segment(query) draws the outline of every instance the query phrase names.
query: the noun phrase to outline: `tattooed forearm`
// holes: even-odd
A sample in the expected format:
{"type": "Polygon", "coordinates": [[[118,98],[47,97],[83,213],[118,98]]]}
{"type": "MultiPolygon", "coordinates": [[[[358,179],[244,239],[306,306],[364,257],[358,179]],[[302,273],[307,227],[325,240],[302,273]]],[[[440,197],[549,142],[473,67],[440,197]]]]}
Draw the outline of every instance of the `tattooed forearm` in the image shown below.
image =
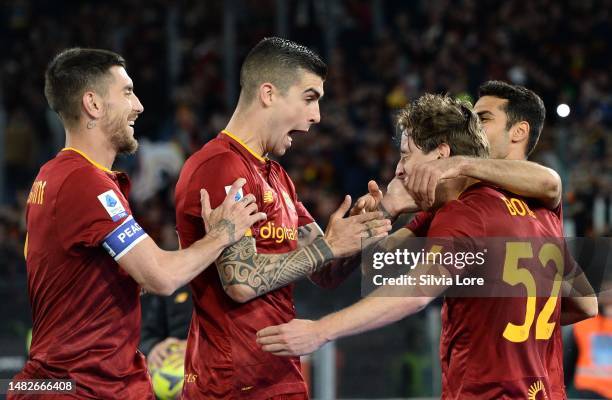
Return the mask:
{"type": "Polygon", "coordinates": [[[316,238],[312,244],[289,253],[281,254],[257,254],[254,237],[244,237],[233,245],[225,249],[216,263],[223,286],[227,288],[233,285],[240,285],[247,290],[252,290],[252,297],[256,297],[291,283],[320,269],[325,263],[333,258],[333,254],[327,242],[321,237],[316,238]]]}
{"type": "Polygon", "coordinates": [[[309,224],[298,227],[298,248],[304,247],[312,244],[315,239],[320,236],[323,236],[324,234],[319,226],[314,222],[309,224]]]}
{"type": "Polygon", "coordinates": [[[358,253],[352,256],[340,259],[336,259],[329,262],[321,269],[310,276],[311,281],[321,287],[329,289],[333,289],[340,285],[354,270],[360,266],[361,260],[361,253],[358,253]]]}
{"type": "Polygon", "coordinates": [[[221,237],[225,236],[229,239],[228,242],[233,244],[236,240],[235,229],[235,225],[230,221],[226,219],[223,219],[211,226],[209,234],[217,237],[221,237]]]}

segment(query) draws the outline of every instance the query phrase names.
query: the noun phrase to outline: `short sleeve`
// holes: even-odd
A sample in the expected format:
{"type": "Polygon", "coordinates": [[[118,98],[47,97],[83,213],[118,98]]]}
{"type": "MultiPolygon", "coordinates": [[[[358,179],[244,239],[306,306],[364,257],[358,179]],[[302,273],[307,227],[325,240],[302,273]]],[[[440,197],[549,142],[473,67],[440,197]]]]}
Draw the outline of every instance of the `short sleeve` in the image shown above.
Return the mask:
{"type": "MultiPolygon", "coordinates": [[[[59,237],[66,251],[74,250],[75,246],[95,247],[100,246],[106,237],[128,221],[132,219],[128,203],[115,182],[108,177],[97,173],[89,168],[79,168],[71,173],[63,182],[57,194],[54,212],[55,223],[57,227],[59,237]]],[[[133,233],[140,236],[140,231],[133,233]]]]}
{"type": "Polygon", "coordinates": [[[204,225],[201,215],[200,190],[205,188],[209,195],[212,209],[217,208],[224,200],[233,182],[239,178],[245,178],[247,182],[241,189],[238,195],[243,196],[253,192],[254,185],[249,170],[240,157],[231,152],[224,152],[203,162],[189,174],[179,178],[187,183],[184,190],[177,190],[176,197],[177,230],[182,248],[187,247],[204,236],[204,225]]]}
{"type": "Polygon", "coordinates": [[[296,205],[296,209],[298,216],[298,226],[304,226],[312,223],[315,222],[314,219],[305,207],[302,202],[298,201],[294,204],[296,205]]]}

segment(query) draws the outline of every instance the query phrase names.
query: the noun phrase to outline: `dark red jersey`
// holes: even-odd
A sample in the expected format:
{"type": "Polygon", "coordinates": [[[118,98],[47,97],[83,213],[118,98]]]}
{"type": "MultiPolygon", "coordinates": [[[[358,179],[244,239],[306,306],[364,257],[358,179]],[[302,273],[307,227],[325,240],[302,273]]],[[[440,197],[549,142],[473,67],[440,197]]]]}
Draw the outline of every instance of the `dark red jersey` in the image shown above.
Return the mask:
{"type": "MultiPolygon", "coordinates": [[[[192,281],[194,312],[190,328],[185,365],[185,379],[183,395],[187,399],[266,399],[280,394],[305,393],[307,389],[302,376],[299,358],[278,357],[262,351],[256,341],[256,332],[264,327],[285,323],[294,318],[293,285],[281,288],[243,304],[236,303],[224,292],[216,269],[213,265],[192,281]]],[[[224,131],[187,160],[180,175],[176,190],[176,211],[177,229],[182,247],[186,247],[205,235],[201,216],[200,189],[205,188],[210,195],[213,209],[221,203],[235,180],[242,177],[247,181],[239,196],[253,193],[259,210],[267,213],[267,220],[258,223],[246,234],[255,236],[258,253],[285,253],[297,249],[297,227],[313,222],[312,217],[298,200],[291,179],[278,163],[259,156],[228,132],[224,131]]]]}
{"type": "Polygon", "coordinates": [[[93,162],[84,154],[74,149],[65,149],[40,169],[28,198],[26,210],[27,231],[26,252],[29,296],[32,310],[33,328],[31,348],[26,366],[14,379],[74,379],[77,387],[76,398],[107,399],[154,399],[143,355],[136,350],[140,339],[140,286],[114,261],[147,236],[133,219],[127,200],[129,181],[125,174],[110,171],[93,162]]]}
{"type": "Polygon", "coordinates": [[[412,231],[415,236],[419,237],[423,237],[427,236],[427,232],[433,219],[434,213],[431,211],[420,211],[414,215],[409,223],[404,227],[412,231]]]}
{"type": "MultiPolygon", "coordinates": [[[[556,296],[548,298],[535,296],[531,299],[520,297],[445,298],[442,313],[442,331],[440,343],[443,395],[443,399],[566,399],[563,383],[560,314],[560,298],[556,296]]],[[[428,232],[428,237],[471,238],[511,237],[524,248],[520,264],[515,265],[510,261],[496,263],[495,268],[508,270],[517,281],[529,281],[524,277],[528,267],[537,263],[541,246],[532,244],[528,238],[563,238],[560,210],[550,211],[527,199],[481,184],[476,184],[462,193],[458,200],[449,202],[436,213],[428,232]],[[522,269],[520,277],[516,279],[518,268],[522,269]]],[[[533,268],[554,268],[551,264],[533,268]]],[[[508,251],[515,247],[506,245],[502,248],[508,251]]],[[[516,259],[508,256],[506,260],[516,259]]],[[[523,287],[515,282],[517,288],[523,287]]]]}

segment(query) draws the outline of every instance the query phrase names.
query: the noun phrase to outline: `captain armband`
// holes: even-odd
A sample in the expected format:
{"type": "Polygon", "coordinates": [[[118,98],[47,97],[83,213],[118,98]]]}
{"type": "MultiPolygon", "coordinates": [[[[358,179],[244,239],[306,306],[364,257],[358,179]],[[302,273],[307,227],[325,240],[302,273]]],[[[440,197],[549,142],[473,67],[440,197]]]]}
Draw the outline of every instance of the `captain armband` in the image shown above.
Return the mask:
{"type": "Polygon", "coordinates": [[[131,215],[126,218],[127,219],[107,236],[102,243],[103,248],[117,261],[139,243],[148,236],[141,226],[137,223],[131,215]]]}

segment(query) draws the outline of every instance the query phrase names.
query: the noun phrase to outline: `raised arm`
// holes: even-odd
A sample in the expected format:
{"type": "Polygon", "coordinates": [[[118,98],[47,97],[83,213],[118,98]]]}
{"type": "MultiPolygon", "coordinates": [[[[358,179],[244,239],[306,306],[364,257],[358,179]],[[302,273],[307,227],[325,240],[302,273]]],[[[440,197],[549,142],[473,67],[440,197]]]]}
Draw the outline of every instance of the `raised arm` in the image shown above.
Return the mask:
{"type": "Polygon", "coordinates": [[[303,277],[311,276],[335,257],[346,257],[359,251],[362,237],[385,235],[391,229],[390,221],[382,219],[382,213],[375,212],[344,218],[343,217],[350,207],[350,197],[347,196],[341,206],[330,218],[327,231],[324,236],[320,236],[312,224],[308,225],[308,230],[303,228],[301,241],[303,246],[294,251],[280,254],[257,254],[255,238],[246,236],[234,245],[227,248],[217,260],[217,267],[225,292],[236,302],[245,302],[295,281],[303,277]],[[311,244],[303,245],[311,239],[311,244]]]}
{"type": "MultiPolygon", "coordinates": [[[[207,267],[212,264],[226,246],[236,242],[253,223],[266,218],[265,213],[257,213],[257,207],[254,201],[254,196],[248,195],[241,200],[236,202],[234,197],[238,191],[245,183],[245,179],[238,179],[232,186],[226,198],[218,208],[211,210],[208,194],[205,190],[201,190],[202,215],[209,224],[207,228],[208,234],[202,239],[194,243],[188,248],[176,251],[166,251],[159,248],[152,239],[147,236],[124,255],[119,254],[116,258],[120,266],[129,274],[146,290],[156,294],[169,295],[177,289],[190,281],[207,267]]],[[[112,239],[115,234],[119,241],[122,229],[130,234],[141,228],[134,222],[132,224],[119,229],[108,236],[112,239]]]]}
{"type": "Polygon", "coordinates": [[[539,200],[546,208],[555,209],[560,203],[562,194],[560,177],[555,171],[531,161],[519,160],[485,159],[457,156],[431,161],[417,166],[407,173],[405,183],[408,190],[422,208],[429,208],[434,203],[436,186],[440,180],[454,178],[458,176],[467,176],[490,183],[522,196],[539,200]]]}

